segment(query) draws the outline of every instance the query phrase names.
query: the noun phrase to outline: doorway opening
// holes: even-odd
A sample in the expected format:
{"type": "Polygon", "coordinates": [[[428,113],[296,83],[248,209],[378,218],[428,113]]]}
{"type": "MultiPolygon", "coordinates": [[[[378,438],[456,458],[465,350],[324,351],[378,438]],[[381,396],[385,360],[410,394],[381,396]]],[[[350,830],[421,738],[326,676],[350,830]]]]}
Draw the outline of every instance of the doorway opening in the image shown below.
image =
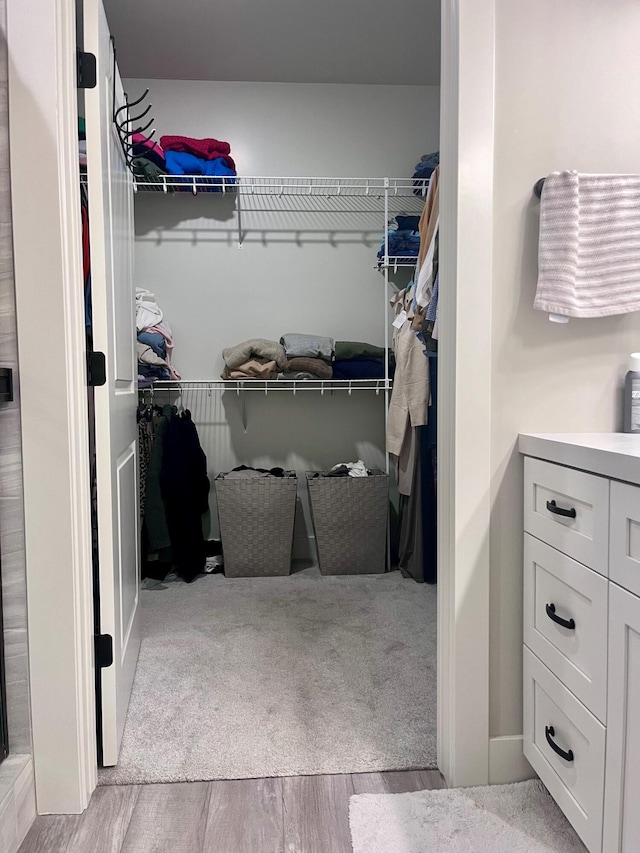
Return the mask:
{"type": "MultiPolygon", "coordinates": [[[[167,470],[158,475],[173,555],[166,561],[160,548],[144,548],[142,572],[146,577],[138,598],[125,599],[126,583],[115,600],[122,612],[118,631],[132,641],[135,610],[140,609],[141,647],[128,714],[117,694],[112,704],[114,743],[124,733],[121,750],[107,752],[100,781],[107,783],[431,768],[436,764],[436,589],[425,581],[435,581],[435,407],[437,372],[435,318],[427,319],[437,265],[424,304],[414,306],[419,247],[427,238],[419,229],[430,182],[417,171],[438,146],[439,102],[436,86],[324,84],[305,83],[141,80],[123,80],[133,100],[150,82],[160,137],[183,130],[198,138],[210,136],[214,102],[219,105],[216,136],[233,138],[253,174],[271,175],[280,158],[280,175],[337,172],[335,159],[299,118],[318,119],[337,130],[351,119],[349,150],[342,155],[356,179],[239,178],[229,196],[187,192],[165,177],[136,176],[134,286],[140,289],[137,302],[160,322],[138,324],[138,332],[165,337],[158,370],[181,370],[182,380],[157,375],[139,401],[139,446],[151,438],[147,461],[151,465],[157,420],[177,435],[194,426],[210,482],[243,466],[278,479],[276,468],[299,474],[290,576],[240,578],[212,572],[193,578],[176,557],[175,518],[183,514],[189,496],[169,492],[167,470]],[[326,472],[342,462],[360,463],[366,471],[390,475],[391,517],[380,574],[328,577],[317,560],[318,522],[306,486],[305,472],[326,472]],[[333,372],[380,360],[382,373],[323,381],[313,374],[254,382],[264,394],[249,393],[244,377],[220,389],[219,372],[231,369],[221,353],[245,340],[282,340],[292,330],[377,350],[327,360],[333,372]],[[399,335],[413,341],[414,372],[425,379],[424,394],[393,445],[387,432],[387,405],[398,406],[391,379],[401,382],[399,335]],[[428,116],[415,111],[399,142],[369,151],[366,143],[378,119],[367,111],[382,102],[414,108],[426,101],[428,116]],[[378,187],[371,175],[395,173],[405,177],[391,180],[392,194],[378,187]],[[298,156],[278,154],[288,136],[297,139],[298,156]],[[205,105],[199,116],[184,109],[195,102],[205,105]],[[276,119],[267,125],[257,103],[276,119]],[[143,192],[150,182],[163,192],[143,192]],[[250,154],[257,140],[263,154],[250,154]]],[[[242,511],[231,536],[219,530],[220,490],[213,488],[202,518],[202,540],[212,550],[220,537],[228,575],[232,545],[243,540],[242,511]]],[[[119,225],[106,222],[104,201],[96,201],[103,220],[92,215],[96,240],[116,241],[119,225]]],[[[112,268],[101,285],[110,292],[102,307],[108,313],[119,300],[112,268]]],[[[92,204],[90,108],[86,109],[89,197],[92,204]]],[[[126,445],[111,456],[112,497],[120,474],[116,462],[126,445]]],[[[143,513],[136,519],[148,547],[150,521],[143,513]]],[[[110,318],[105,317],[103,348],[109,348],[110,318]]],[[[104,730],[105,679],[119,684],[106,670],[102,673],[104,730]]],[[[344,548],[365,549],[361,542],[344,541],[344,548]]],[[[116,323],[116,347],[126,344],[116,323]]],[[[309,358],[290,350],[286,358],[309,358]]],[[[272,555],[263,557],[267,576],[272,555]]]]}

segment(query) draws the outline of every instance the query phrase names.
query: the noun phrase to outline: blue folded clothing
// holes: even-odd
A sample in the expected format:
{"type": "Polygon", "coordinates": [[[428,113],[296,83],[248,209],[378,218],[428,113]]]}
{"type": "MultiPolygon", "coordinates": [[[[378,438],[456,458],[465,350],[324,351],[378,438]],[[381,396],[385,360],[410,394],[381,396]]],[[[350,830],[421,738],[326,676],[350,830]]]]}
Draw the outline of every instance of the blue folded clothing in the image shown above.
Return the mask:
{"type": "Polygon", "coordinates": [[[426,179],[430,177],[432,173],[439,164],[439,151],[427,155],[423,155],[420,161],[416,165],[413,177],[426,179]]]}
{"type": "Polygon", "coordinates": [[[439,151],[427,155],[423,155],[420,161],[415,168],[414,179],[421,179],[414,181],[414,194],[419,195],[423,195],[424,186],[423,181],[431,177],[432,173],[439,164],[439,151]]]}
{"type": "Polygon", "coordinates": [[[155,378],[164,380],[168,380],[170,377],[170,372],[166,367],[150,365],[142,362],[138,362],[137,369],[139,375],[148,378],[155,378]]]}
{"type": "Polygon", "coordinates": [[[420,217],[412,215],[397,215],[395,219],[398,227],[397,231],[417,231],[419,227],[419,223],[420,217]]]}
{"type": "MultiPolygon", "coordinates": [[[[185,175],[194,175],[214,178],[219,177],[236,177],[236,172],[230,168],[225,158],[221,157],[211,160],[205,160],[189,153],[169,150],[165,152],[166,164],[167,171],[172,175],[180,176],[185,175]]],[[[219,186],[214,186],[217,182],[213,181],[213,191],[220,191],[219,186]]],[[[189,183],[187,178],[184,183],[189,183]]]]}
{"type": "MultiPolygon", "coordinates": [[[[406,256],[417,257],[420,247],[420,235],[418,231],[400,230],[390,230],[388,235],[389,251],[389,256],[406,256]]],[[[377,256],[380,260],[384,258],[384,240],[377,256]]]]}
{"type": "MultiPolygon", "coordinates": [[[[346,380],[355,379],[383,379],[385,373],[384,362],[384,358],[354,358],[356,359],[338,360],[333,362],[333,378],[346,380]]],[[[395,364],[393,360],[390,360],[389,369],[389,376],[392,377],[395,369],[395,364]]]]}
{"type": "Polygon", "coordinates": [[[151,347],[154,353],[165,360],[167,355],[166,350],[166,340],[160,333],[152,332],[142,331],[137,334],[138,341],[151,347]]]}
{"type": "Polygon", "coordinates": [[[390,254],[418,254],[420,246],[420,237],[418,232],[398,232],[393,233],[395,234],[389,238],[389,250],[390,254]]]}

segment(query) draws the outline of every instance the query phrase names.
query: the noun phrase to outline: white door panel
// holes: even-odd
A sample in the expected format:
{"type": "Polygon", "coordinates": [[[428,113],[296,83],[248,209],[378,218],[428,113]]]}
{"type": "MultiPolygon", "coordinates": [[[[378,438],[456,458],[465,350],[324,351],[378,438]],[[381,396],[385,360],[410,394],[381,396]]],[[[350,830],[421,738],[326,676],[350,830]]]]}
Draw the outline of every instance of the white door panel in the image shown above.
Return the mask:
{"type": "Polygon", "coordinates": [[[112,766],[117,761],[140,643],[139,626],[139,533],[138,462],[136,412],[137,405],[133,265],[133,184],[113,121],[114,73],[116,109],[124,103],[122,84],[114,64],[108,26],[101,0],[84,0],[84,49],[96,55],[98,85],[85,93],[91,256],[94,348],[106,354],[107,383],[95,391],[99,553],[100,631],[113,637],[114,663],[101,672],[103,764],[112,766]]]}

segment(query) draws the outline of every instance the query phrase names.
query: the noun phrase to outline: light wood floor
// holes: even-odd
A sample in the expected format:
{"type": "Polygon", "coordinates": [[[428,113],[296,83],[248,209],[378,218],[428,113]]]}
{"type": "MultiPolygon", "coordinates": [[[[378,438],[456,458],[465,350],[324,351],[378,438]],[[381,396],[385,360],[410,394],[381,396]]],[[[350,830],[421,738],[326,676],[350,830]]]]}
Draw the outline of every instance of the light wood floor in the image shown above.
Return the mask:
{"type": "Polygon", "coordinates": [[[348,820],[348,797],[355,793],[398,793],[444,787],[444,781],[438,770],[323,776],[296,777],[136,786],[109,786],[96,789],[87,812],[78,816],[39,816],[20,849],[20,853],[352,853],[348,820]]]}

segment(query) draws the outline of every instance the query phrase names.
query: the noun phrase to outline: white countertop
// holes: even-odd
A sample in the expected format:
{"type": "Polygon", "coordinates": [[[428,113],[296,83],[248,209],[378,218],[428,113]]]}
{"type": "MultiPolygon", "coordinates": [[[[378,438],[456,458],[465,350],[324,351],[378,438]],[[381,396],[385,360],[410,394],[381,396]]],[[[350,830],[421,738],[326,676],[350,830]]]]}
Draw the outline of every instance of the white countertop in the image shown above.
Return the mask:
{"type": "Polygon", "coordinates": [[[519,434],[519,451],[523,454],[612,478],[640,485],[640,434],[610,433],[559,433],[555,434],[519,434]]]}

